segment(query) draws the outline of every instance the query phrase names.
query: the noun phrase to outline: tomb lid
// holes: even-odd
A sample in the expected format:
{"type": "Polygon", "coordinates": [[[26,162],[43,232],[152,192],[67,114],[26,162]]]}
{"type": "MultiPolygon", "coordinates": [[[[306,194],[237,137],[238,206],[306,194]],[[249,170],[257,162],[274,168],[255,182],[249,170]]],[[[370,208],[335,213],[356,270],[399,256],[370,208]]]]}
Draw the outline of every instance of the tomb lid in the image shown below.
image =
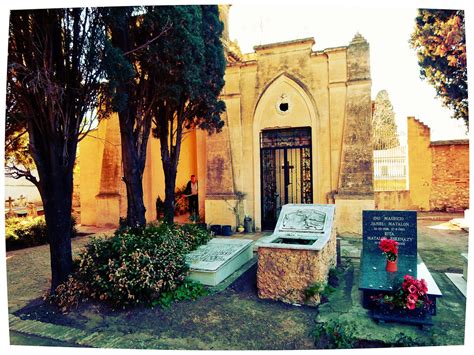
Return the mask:
{"type": "Polygon", "coordinates": [[[272,235],[264,237],[258,240],[256,245],[260,247],[269,247],[290,249],[321,250],[330,238],[333,226],[335,205],[327,204],[287,204],[282,207],[276,226],[272,235]],[[307,240],[315,240],[315,243],[307,244],[307,240]],[[302,244],[294,243],[295,240],[302,240],[302,244]],[[285,240],[292,240],[291,244],[285,243],[285,240]]]}
{"type": "Polygon", "coordinates": [[[210,240],[207,244],[199,247],[195,250],[186,255],[186,262],[191,270],[198,270],[204,272],[213,272],[223,266],[244,251],[254,242],[251,240],[239,239],[215,238],[210,240]]]}

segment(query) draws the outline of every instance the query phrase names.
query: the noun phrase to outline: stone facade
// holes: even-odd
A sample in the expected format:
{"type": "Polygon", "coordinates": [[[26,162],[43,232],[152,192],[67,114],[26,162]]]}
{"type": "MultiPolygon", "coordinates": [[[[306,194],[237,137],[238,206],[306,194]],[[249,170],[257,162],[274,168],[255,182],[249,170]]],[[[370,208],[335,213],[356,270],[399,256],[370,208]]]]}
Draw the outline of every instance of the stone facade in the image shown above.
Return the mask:
{"type": "MultiPolygon", "coordinates": [[[[347,207],[348,216],[341,218],[336,222],[337,228],[349,233],[361,234],[360,217],[362,209],[373,208],[374,204],[372,174],[373,168],[371,147],[367,143],[371,134],[371,85],[369,59],[369,45],[362,36],[356,35],[348,46],[316,51],[311,50],[315,42],[313,38],[256,46],[254,53],[243,55],[241,59],[228,64],[225,76],[226,83],[222,95],[227,107],[225,117],[228,128],[223,137],[209,138],[207,142],[207,172],[219,161],[226,172],[232,173],[232,179],[219,179],[219,183],[213,183],[208,179],[205,211],[206,219],[218,224],[234,224],[235,217],[226,212],[232,196],[227,192],[238,191],[245,193],[244,213],[252,217],[257,230],[262,229],[260,133],[266,130],[310,127],[312,143],[312,175],[313,203],[331,203],[336,195],[336,203],[347,207]],[[290,108],[284,114],[278,110],[278,103],[284,99],[290,108]],[[211,148],[211,144],[219,144],[219,149],[211,148]],[[226,152],[228,143],[231,153],[226,152]],[[229,143],[222,141],[228,137],[229,143]]],[[[214,171],[211,175],[219,176],[214,171]]]]}
{"type": "MultiPolygon", "coordinates": [[[[253,219],[256,231],[262,228],[262,209],[260,135],[266,130],[308,128],[311,133],[311,167],[312,203],[335,203],[345,215],[336,220],[336,228],[343,232],[361,234],[360,216],[363,209],[371,209],[374,205],[372,173],[372,149],[367,143],[371,134],[371,90],[369,45],[361,35],[357,34],[349,45],[314,51],[315,39],[309,38],[256,46],[254,53],[242,54],[236,43],[229,40],[227,28],[222,36],[226,51],[227,65],[224,88],[221,95],[226,104],[226,111],[222,117],[226,124],[222,132],[211,136],[199,131],[190,132],[182,146],[177,179],[178,188],[187,182],[191,174],[198,176],[200,213],[207,223],[236,226],[236,217],[231,209],[238,202],[236,194],[241,191],[245,197],[241,204],[241,221],[245,214],[253,219]],[[289,105],[286,112],[279,111],[278,105],[283,99],[289,105]]],[[[97,156],[97,159],[81,159],[81,198],[83,223],[100,225],[117,224],[120,216],[124,216],[126,211],[126,197],[121,180],[120,141],[116,130],[117,116],[100,123],[98,130],[81,142],[81,156],[97,156]]],[[[156,219],[155,204],[157,196],[164,198],[164,180],[158,140],[150,138],[147,149],[147,157],[143,180],[146,219],[150,221],[156,219]]],[[[221,19],[227,27],[229,6],[220,6],[221,19]]]]}
{"type": "Polygon", "coordinates": [[[260,298],[277,300],[292,304],[302,304],[317,305],[320,301],[319,295],[306,300],[305,290],[316,283],[326,283],[329,269],[336,266],[336,238],[334,230],[330,239],[324,247],[320,250],[282,249],[262,247],[258,247],[258,262],[257,281],[258,295],[260,298]]]}
{"type": "Polygon", "coordinates": [[[432,142],[430,146],[432,153],[432,167],[433,171],[432,182],[432,186],[430,196],[430,210],[463,210],[469,207],[469,140],[455,140],[453,141],[444,141],[432,142]]]}

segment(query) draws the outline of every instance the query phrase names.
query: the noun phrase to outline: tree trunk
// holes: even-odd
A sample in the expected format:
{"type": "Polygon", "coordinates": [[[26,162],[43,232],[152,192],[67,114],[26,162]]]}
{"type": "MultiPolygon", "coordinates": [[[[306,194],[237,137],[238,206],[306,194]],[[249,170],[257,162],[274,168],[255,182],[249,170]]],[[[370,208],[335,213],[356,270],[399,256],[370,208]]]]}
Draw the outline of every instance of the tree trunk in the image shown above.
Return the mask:
{"type": "Polygon", "coordinates": [[[173,224],[174,222],[175,196],[175,191],[176,179],[177,171],[172,169],[173,164],[169,159],[165,162],[163,158],[163,166],[165,178],[165,192],[164,211],[165,209],[164,221],[169,224],[173,224]]]}
{"type": "Polygon", "coordinates": [[[130,115],[129,111],[127,110],[119,114],[122,154],[124,181],[126,186],[127,196],[127,225],[133,227],[139,227],[147,225],[145,215],[146,209],[143,200],[143,193],[142,180],[144,168],[144,161],[145,157],[140,157],[135,146],[135,141],[132,134],[133,126],[129,128],[129,122],[134,122],[128,117],[124,117],[130,115]]]}
{"type": "Polygon", "coordinates": [[[179,115],[182,111],[182,107],[178,114],[178,118],[176,121],[176,127],[175,138],[173,133],[174,113],[172,110],[163,110],[165,113],[161,120],[162,126],[159,135],[161,150],[162,165],[163,167],[165,179],[165,199],[164,204],[165,212],[164,221],[170,224],[174,223],[175,193],[177,170],[180,154],[183,125],[183,120],[179,118],[179,115]]]}
{"type": "Polygon", "coordinates": [[[51,283],[51,293],[54,294],[58,285],[66,281],[68,277],[72,272],[71,228],[72,187],[73,186],[72,169],[71,172],[60,173],[56,172],[42,178],[42,197],[44,208],[48,240],[50,245],[51,265],[52,280],[51,283]]]}
{"type": "Polygon", "coordinates": [[[73,270],[71,240],[71,218],[73,183],[73,169],[75,158],[77,144],[77,140],[69,142],[66,148],[69,156],[74,157],[71,159],[64,160],[63,149],[63,143],[58,139],[51,139],[45,144],[42,142],[37,144],[38,131],[30,135],[30,151],[35,160],[39,176],[39,189],[43,203],[47,230],[48,241],[50,245],[51,265],[51,294],[54,294],[57,286],[66,281],[73,270]]]}

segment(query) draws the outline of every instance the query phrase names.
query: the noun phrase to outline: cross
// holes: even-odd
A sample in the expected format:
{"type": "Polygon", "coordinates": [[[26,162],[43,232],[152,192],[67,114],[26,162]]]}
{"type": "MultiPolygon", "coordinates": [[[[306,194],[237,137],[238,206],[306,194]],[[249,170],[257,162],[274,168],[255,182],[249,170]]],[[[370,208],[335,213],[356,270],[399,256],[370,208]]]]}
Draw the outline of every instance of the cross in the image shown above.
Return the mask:
{"type": "Polygon", "coordinates": [[[8,202],[9,206],[9,211],[12,211],[13,213],[13,203],[15,200],[11,198],[11,197],[10,195],[8,200],[5,201],[8,202]]]}
{"type": "Polygon", "coordinates": [[[285,161],[284,166],[283,164],[282,168],[284,171],[284,176],[286,185],[287,185],[291,184],[290,179],[290,169],[291,171],[294,167],[293,165],[289,165],[289,162],[287,161],[285,161]]]}
{"type": "Polygon", "coordinates": [[[19,206],[26,206],[26,197],[21,194],[19,198],[18,197],[19,202],[19,206]]]}

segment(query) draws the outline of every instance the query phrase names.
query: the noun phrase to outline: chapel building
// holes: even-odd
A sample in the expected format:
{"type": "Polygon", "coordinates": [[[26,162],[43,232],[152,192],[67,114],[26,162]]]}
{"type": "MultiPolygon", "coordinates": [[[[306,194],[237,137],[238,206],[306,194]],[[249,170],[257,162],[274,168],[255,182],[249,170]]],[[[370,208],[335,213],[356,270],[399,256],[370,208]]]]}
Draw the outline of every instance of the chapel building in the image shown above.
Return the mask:
{"type": "MultiPolygon", "coordinates": [[[[230,41],[228,34],[228,6],[220,6],[221,17],[225,27],[222,40],[226,49],[227,64],[224,88],[221,95],[226,104],[226,112],[222,115],[225,125],[221,133],[211,135],[199,130],[189,132],[183,142],[176,186],[185,185],[192,173],[198,177],[200,216],[209,224],[236,225],[236,211],[241,221],[245,215],[252,218],[255,230],[273,230],[281,207],[289,203],[336,203],[336,227],[339,233],[361,234],[361,210],[374,209],[370,57],[368,42],[358,33],[348,45],[314,51],[315,40],[311,38],[255,46],[252,54],[242,54],[236,44],[230,41]]],[[[81,156],[96,156],[96,159],[80,159],[81,224],[86,225],[117,226],[120,216],[126,216],[126,194],[121,171],[120,135],[117,115],[104,121],[80,143],[81,156]]],[[[146,166],[143,178],[144,197],[147,221],[156,220],[155,202],[158,196],[164,199],[164,175],[162,170],[159,140],[149,137],[146,166]]]]}

